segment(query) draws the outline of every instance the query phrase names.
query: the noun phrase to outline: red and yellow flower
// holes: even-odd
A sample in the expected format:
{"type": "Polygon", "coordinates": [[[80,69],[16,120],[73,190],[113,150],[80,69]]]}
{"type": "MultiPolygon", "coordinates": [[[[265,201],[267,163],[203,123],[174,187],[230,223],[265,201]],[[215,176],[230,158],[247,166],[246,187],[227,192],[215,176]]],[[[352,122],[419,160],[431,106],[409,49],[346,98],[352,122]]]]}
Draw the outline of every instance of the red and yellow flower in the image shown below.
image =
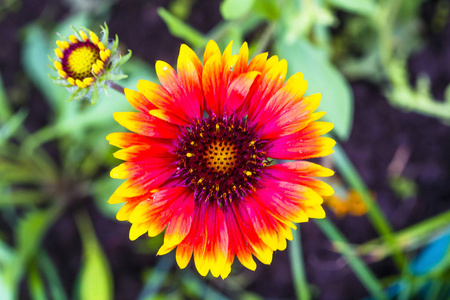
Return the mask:
{"type": "Polygon", "coordinates": [[[129,236],[132,241],[144,234],[152,237],[164,232],[164,242],[157,255],[163,255],[176,248],[176,259],[180,268],[186,268],[192,256],[197,269],[203,277],[210,271],[214,277],[228,277],[235,257],[247,268],[255,271],[256,265],[253,256],[265,264],[271,264],[273,251],[286,249],[286,240],[292,240],[291,229],[296,229],[295,223],[305,222],[312,218],[325,218],[321,197],[333,195],[333,188],[315,177],[333,176],[333,171],[304,159],[325,156],[333,152],[334,140],[321,136],[332,129],[332,123],[316,121],[325,114],[316,111],[320,101],[320,93],[304,97],[307,84],[300,72],[286,80],[287,63],[275,56],[269,58],[267,53],[260,54],[249,61],[247,43],[243,44],[237,55],[232,55],[232,42],[222,54],[215,42],[210,41],[206,47],[202,62],[188,46],[182,44],[176,70],[163,61],[156,62],[156,72],[161,85],[143,80],[137,84],[138,91],[125,89],[126,98],[139,112],[117,112],[113,118],[132,133],[112,133],[107,138],[111,144],[120,148],[113,156],[125,161],[111,171],[112,178],[127,179],[110,198],[109,203],[125,203],[117,215],[117,219],[132,223],[129,236]]]}

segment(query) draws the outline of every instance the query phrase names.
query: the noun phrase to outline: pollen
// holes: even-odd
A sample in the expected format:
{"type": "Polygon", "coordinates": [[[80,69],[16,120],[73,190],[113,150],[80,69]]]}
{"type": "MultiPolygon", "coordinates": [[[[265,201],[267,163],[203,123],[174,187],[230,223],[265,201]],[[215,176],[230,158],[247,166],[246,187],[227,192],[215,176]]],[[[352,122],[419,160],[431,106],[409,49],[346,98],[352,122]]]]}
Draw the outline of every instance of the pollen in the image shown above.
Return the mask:
{"type": "Polygon", "coordinates": [[[226,173],[230,170],[234,168],[236,161],[236,149],[235,145],[228,141],[215,141],[210,144],[207,151],[205,155],[207,162],[208,167],[216,172],[221,173],[226,173]]]}
{"type": "Polygon", "coordinates": [[[67,71],[66,72],[70,73],[72,78],[82,80],[90,76],[92,67],[100,57],[99,50],[93,43],[87,42],[83,46],[77,47],[67,56],[66,67],[67,71]]]}

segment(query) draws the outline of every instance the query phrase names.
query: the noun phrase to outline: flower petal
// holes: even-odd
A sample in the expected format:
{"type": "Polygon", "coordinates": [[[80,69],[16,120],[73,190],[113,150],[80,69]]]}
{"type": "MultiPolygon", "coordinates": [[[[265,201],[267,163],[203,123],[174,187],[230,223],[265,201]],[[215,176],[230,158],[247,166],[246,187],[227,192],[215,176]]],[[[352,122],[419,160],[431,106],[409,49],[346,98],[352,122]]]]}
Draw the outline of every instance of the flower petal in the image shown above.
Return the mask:
{"type": "MultiPolygon", "coordinates": [[[[239,116],[238,112],[244,103],[246,99],[250,89],[255,79],[260,73],[255,71],[251,72],[245,73],[236,77],[230,84],[227,91],[227,96],[225,105],[224,109],[227,115],[231,115],[235,114],[239,116]]],[[[247,113],[244,111],[244,115],[247,113]]]]}
{"type": "Polygon", "coordinates": [[[166,122],[152,116],[140,113],[134,112],[117,112],[113,114],[115,120],[124,127],[133,132],[146,136],[156,138],[166,138],[173,139],[177,138],[178,128],[166,122]]]}
{"type": "Polygon", "coordinates": [[[149,110],[156,108],[156,106],[151,103],[145,96],[136,91],[125,88],[124,91],[126,97],[129,103],[135,108],[141,112],[145,114],[147,114],[149,110]]]}
{"type": "Polygon", "coordinates": [[[229,84],[223,80],[223,67],[222,60],[220,55],[215,55],[210,57],[205,64],[203,71],[202,78],[203,93],[205,98],[207,111],[213,113],[217,116],[221,116],[223,108],[226,91],[226,86],[229,84]]]}
{"type": "Polygon", "coordinates": [[[144,136],[139,134],[126,132],[126,133],[122,132],[110,133],[106,138],[111,145],[121,148],[125,148],[137,145],[163,145],[169,148],[169,145],[163,140],[151,138],[144,136]]]}
{"type": "Polygon", "coordinates": [[[210,58],[216,55],[221,55],[221,52],[216,42],[212,40],[210,40],[207,44],[205,48],[203,59],[203,65],[206,65],[206,63],[209,59],[210,58]]]}
{"type": "Polygon", "coordinates": [[[249,119],[255,123],[258,123],[261,111],[268,101],[283,85],[287,71],[287,62],[284,60],[278,61],[278,56],[272,56],[265,62],[264,68],[261,72],[261,76],[257,79],[250,92],[249,107],[249,119]]]}

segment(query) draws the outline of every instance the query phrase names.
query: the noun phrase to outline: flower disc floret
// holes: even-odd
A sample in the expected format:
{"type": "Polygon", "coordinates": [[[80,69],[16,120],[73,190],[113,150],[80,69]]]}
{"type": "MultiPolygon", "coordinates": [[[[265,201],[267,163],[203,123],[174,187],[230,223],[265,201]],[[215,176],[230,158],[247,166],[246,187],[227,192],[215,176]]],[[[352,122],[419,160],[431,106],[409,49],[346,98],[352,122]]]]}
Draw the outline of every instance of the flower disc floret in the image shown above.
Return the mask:
{"type": "Polygon", "coordinates": [[[198,120],[195,125],[183,128],[183,132],[179,138],[176,152],[178,156],[178,169],[177,173],[183,184],[190,187],[194,193],[194,197],[198,202],[217,201],[223,206],[242,199],[258,187],[258,181],[263,169],[268,163],[266,155],[267,142],[262,141],[255,132],[253,127],[249,127],[245,121],[226,117],[218,118],[214,117],[208,119],[198,120]]]}

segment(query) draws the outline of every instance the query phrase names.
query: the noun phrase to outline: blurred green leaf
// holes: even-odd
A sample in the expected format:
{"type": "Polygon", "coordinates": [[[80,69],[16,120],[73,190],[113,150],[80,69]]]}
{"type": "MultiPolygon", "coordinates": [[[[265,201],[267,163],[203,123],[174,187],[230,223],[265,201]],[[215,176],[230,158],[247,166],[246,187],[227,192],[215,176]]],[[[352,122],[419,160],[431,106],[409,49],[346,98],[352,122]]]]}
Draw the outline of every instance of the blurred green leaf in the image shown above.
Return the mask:
{"type": "MultiPolygon", "coordinates": [[[[450,218],[450,211],[448,211],[427,219],[419,223],[415,224],[395,233],[394,234],[395,244],[399,245],[404,251],[413,251],[421,247],[435,237],[441,234],[445,231],[449,230],[450,226],[448,221],[450,218]]],[[[367,242],[357,247],[356,250],[360,255],[370,255],[379,260],[383,259],[393,251],[392,246],[389,244],[381,237],[367,242]]]]}
{"type": "Polygon", "coordinates": [[[80,299],[87,300],[104,300],[113,299],[113,282],[112,275],[108,261],[97,239],[93,228],[91,222],[86,214],[77,215],[76,220],[83,243],[84,255],[81,269],[79,291],[80,295],[80,299]]]}
{"type": "Polygon", "coordinates": [[[49,47],[48,37],[40,26],[36,25],[31,25],[25,28],[25,39],[23,44],[22,59],[22,63],[25,71],[34,84],[49,102],[50,106],[58,111],[63,108],[62,105],[66,105],[65,100],[68,96],[67,91],[63,87],[56,85],[48,75],[52,70],[48,67],[49,62],[47,56],[53,54],[53,49],[49,47]]]}
{"type": "Polygon", "coordinates": [[[7,120],[5,124],[1,127],[0,128],[0,146],[7,140],[12,137],[15,133],[21,126],[24,122],[27,115],[27,112],[23,109],[21,109],[9,118],[7,120]]]}
{"type": "Polygon", "coordinates": [[[4,276],[4,281],[9,290],[10,289],[13,296],[17,293],[20,280],[25,269],[30,261],[37,253],[41,242],[47,230],[59,213],[59,208],[53,207],[46,210],[38,210],[30,212],[19,222],[15,235],[17,254],[14,259],[14,260],[7,264],[2,272],[4,276]]]}
{"type": "Polygon", "coordinates": [[[255,1],[256,0],[224,0],[220,5],[220,10],[222,17],[226,20],[232,20],[240,18],[246,15],[251,9],[255,1]]]}
{"type": "Polygon", "coordinates": [[[0,209],[6,206],[15,207],[20,208],[18,207],[29,205],[35,205],[48,200],[48,196],[43,193],[43,192],[38,190],[20,189],[9,191],[4,191],[0,190],[2,192],[2,196],[0,199],[0,209]]]}
{"type": "Polygon", "coordinates": [[[195,0],[174,0],[169,2],[169,11],[174,15],[179,18],[183,20],[186,20],[189,16],[191,12],[192,8],[193,3],[194,5],[195,0]]]}
{"type": "Polygon", "coordinates": [[[14,253],[10,246],[8,245],[0,239],[0,269],[2,265],[11,261],[14,257],[14,253]]]}
{"type": "Polygon", "coordinates": [[[50,258],[45,252],[46,251],[41,251],[38,259],[40,268],[42,269],[45,276],[49,285],[50,292],[53,297],[51,298],[54,299],[63,300],[67,300],[67,296],[65,292],[61,282],[60,277],[53,262],[50,258]]]}
{"type": "Polygon", "coordinates": [[[28,274],[29,291],[30,289],[31,298],[35,300],[43,300],[47,299],[45,291],[45,289],[41,276],[37,267],[35,263],[34,263],[30,266],[28,274]]]}
{"type": "MultiPolygon", "coordinates": [[[[33,183],[41,181],[43,178],[38,174],[31,172],[32,170],[16,162],[10,162],[6,160],[0,159],[0,180],[5,182],[18,183],[33,183]]],[[[0,203],[7,201],[0,200],[0,203]]]]}
{"type": "Polygon", "coordinates": [[[277,20],[280,16],[279,2],[276,0],[259,0],[254,3],[252,10],[254,13],[262,16],[269,20],[273,20],[271,21],[277,20]]]}
{"type": "Polygon", "coordinates": [[[369,16],[373,15],[378,12],[378,8],[377,3],[373,0],[326,0],[327,4],[337,8],[352,13],[361,14],[359,15],[369,16]]]}
{"type": "MultiPolygon", "coordinates": [[[[265,299],[261,296],[253,292],[244,291],[240,294],[239,299],[240,300],[263,300],[265,299]]],[[[304,300],[303,298],[300,300],[304,300]]]]}
{"type": "Polygon", "coordinates": [[[201,33],[170,13],[170,12],[160,6],[157,11],[159,15],[164,21],[168,27],[171,34],[186,41],[188,43],[193,47],[201,47],[205,45],[207,41],[201,33]]]}
{"type": "Polygon", "coordinates": [[[407,199],[412,197],[416,195],[418,190],[418,184],[413,180],[404,176],[396,176],[389,179],[389,183],[392,190],[393,190],[397,197],[399,197],[402,199],[407,199]]]}
{"type": "Polygon", "coordinates": [[[0,272],[0,294],[2,298],[2,300],[12,300],[14,299],[13,294],[13,292],[10,286],[8,286],[6,277],[4,272],[0,272]]]}
{"type": "Polygon", "coordinates": [[[4,123],[5,121],[9,119],[12,114],[12,109],[8,100],[8,98],[6,92],[4,88],[3,81],[0,73],[0,123],[4,123]]]}
{"type": "MultiPolygon", "coordinates": [[[[57,24],[53,32],[55,32],[61,36],[68,36],[75,33],[71,27],[77,28],[86,27],[95,32],[100,33],[100,28],[99,26],[95,28],[91,28],[92,20],[91,16],[87,13],[80,12],[69,16],[57,24]]],[[[56,46],[55,42],[60,38],[55,34],[51,39],[53,43],[51,44],[56,46]]]]}
{"type": "Polygon", "coordinates": [[[55,207],[45,210],[37,210],[29,213],[20,221],[16,235],[17,246],[18,254],[25,263],[31,256],[35,255],[41,241],[47,230],[52,223],[58,215],[59,209],[55,207]]]}
{"type": "Polygon", "coordinates": [[[289,42],[284,39],[275,40],[275,48],[277,53],[288,61],[290,65],[289,72],[291,75],[297,72],[302,72],[306,81],[308,82],[308,87],[307,94],[322,93],[321,103],[319,109],[327,113],[324,118],[335,125],[333,132],[337,134],[340,139],[346,140],[350,133],[353,120],[353,94],[348,83],[335,67],[326,59],[324,55],[306,40],[300,38],[293,42],[289,42]]]}

